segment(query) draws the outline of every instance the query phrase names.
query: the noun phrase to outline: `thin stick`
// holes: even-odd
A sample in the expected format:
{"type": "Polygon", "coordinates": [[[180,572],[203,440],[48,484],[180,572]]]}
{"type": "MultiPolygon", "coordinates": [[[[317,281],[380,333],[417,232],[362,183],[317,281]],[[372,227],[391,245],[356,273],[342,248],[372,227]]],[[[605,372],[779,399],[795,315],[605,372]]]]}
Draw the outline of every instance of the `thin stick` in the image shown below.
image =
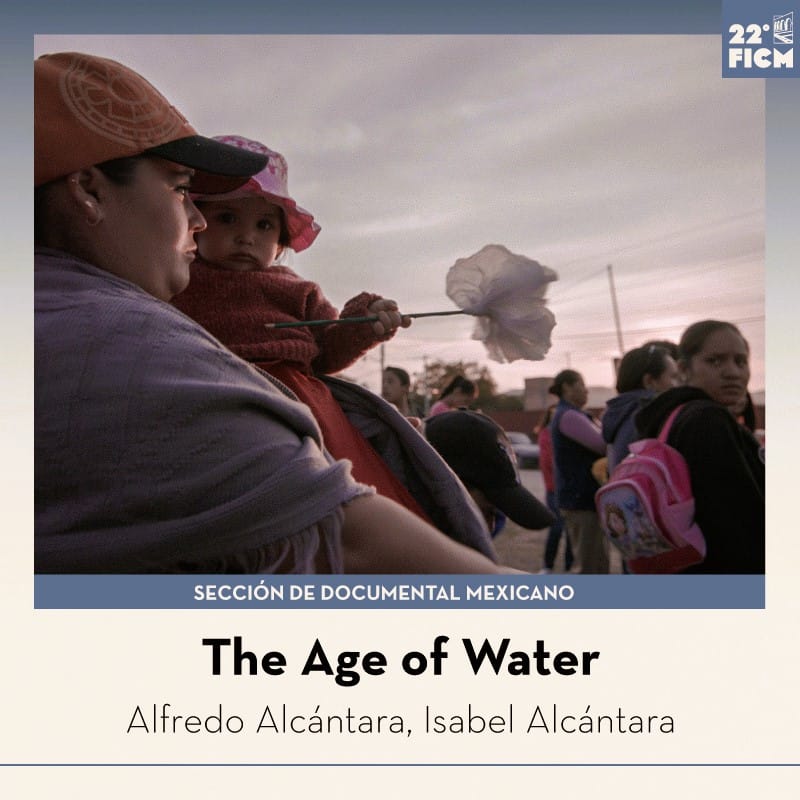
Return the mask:
{"type": "MultiPolygon", "coordinates": [[[[269,323],[265,324],[266,328],[273,329],[299,327],[323,326],[344,323],[357,323],[374,322],[380,320],[377,315],[369,316],[347,317],[334,319],[302,321],[300,322],[289,322],[269,323]]],[[[451,311],[429,312],[425,312],[406,314],[402,315],[406,317],[415,318],[438,316],[444,316],[469,313],[462,310],[449,310],[451,311]]]]}

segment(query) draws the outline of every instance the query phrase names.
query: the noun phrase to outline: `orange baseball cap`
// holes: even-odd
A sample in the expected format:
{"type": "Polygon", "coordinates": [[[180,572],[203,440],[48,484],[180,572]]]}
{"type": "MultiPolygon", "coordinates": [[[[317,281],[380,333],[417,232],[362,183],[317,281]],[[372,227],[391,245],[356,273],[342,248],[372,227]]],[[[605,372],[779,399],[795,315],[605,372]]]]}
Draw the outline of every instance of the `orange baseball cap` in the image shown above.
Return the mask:
{"type": "Polygon", "coordinates": [[[267,156],[200,136],[179,111],[145,79],[136,72],[113,60],[76,52],[44,55],[34,61],[34,85],[35,187],[93,165],[119,158],[150,154],[195,169],[191,187],[196,192],[213,193],[233,191],[266,166],[267,156]]]}

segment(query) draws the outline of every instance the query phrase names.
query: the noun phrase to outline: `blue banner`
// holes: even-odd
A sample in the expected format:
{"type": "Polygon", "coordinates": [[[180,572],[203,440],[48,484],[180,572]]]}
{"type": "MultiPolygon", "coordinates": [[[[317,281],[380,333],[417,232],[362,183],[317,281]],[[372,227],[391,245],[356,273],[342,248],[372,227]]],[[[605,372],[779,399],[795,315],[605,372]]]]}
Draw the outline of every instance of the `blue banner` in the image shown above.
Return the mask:
{"type": "Polygon", "coordinates": [[[416,575],[410,576],[353,575],[341,576],[159,575],[35,575],[34,582],[36,609],[150,609],[179,608],[350,609],[354,608],[433,609],[459,608],[546,609],[648,609],[764,609],[765,587],[764,576],[684,575],[653,576],[563,575],[535,576],[416,575]]]}

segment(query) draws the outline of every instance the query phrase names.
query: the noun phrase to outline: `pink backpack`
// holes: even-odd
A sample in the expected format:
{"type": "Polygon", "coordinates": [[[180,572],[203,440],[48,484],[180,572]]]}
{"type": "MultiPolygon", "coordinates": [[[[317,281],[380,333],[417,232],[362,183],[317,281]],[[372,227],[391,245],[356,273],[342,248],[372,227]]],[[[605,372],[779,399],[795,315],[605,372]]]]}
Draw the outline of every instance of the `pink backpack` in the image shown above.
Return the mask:
{"type": "Polygon", "coordinates": [[[674,573],[705,559],[706,547],[704,536],[694,521],[695,506],[687,464],[682,455],[666,443],[672,423],[684,405],[680,405],[670,414],[657,439],[649,438],[634,442],[629,446],[630,454],[617,465],[609,479],[596,493],[595,502],[601,525],[610,542],[620,550],[632,573],[674,573]]]}

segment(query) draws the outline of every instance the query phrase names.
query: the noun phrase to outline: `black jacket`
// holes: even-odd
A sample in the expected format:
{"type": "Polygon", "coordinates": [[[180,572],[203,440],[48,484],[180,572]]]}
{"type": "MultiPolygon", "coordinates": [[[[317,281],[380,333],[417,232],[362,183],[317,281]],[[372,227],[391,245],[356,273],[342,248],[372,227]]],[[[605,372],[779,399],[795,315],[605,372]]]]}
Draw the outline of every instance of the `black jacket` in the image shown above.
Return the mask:
{"type": "Polygon", "coordinates": [[[736,421],[727,409],[715,402],[703,391],[692,387],[678,387],[662,393],[643,408],[636,416],[636,426],[643,437],[656,437],[671,411],[682,402],[687,404],[675,420],[668,436],[668,443],[682,454],[689,468],[696,507],[695,518],[706,539],[707,555],[705,561],[685,571],[691,573],[744,574],[763,574],[765,561],[765,475],[764,464],[759,456],[759,445],[750,432],[736,421]]]}

